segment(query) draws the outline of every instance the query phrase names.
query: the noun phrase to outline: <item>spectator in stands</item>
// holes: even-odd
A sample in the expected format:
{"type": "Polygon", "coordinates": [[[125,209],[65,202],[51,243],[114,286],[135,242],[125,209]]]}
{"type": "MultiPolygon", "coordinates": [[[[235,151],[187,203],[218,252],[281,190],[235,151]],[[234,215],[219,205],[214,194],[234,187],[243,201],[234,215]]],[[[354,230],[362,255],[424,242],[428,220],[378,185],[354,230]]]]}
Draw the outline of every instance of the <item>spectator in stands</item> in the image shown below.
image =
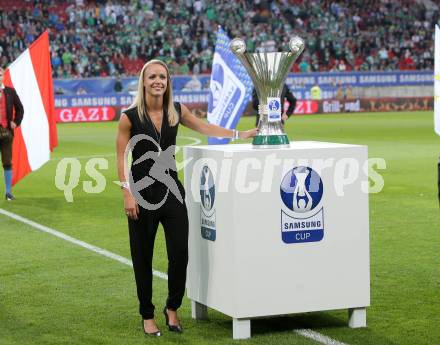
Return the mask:
{"type": "Polygon", "coordinates": [[[338,71],[343,72],[347,71],[346,70],[346,66],[344,60],[341,59],[339,62],[338,67],[338,71]]]}
{"type": "Polygon", "coordinates": [[[134,75],[145,60],[158,56],[169,56],[178,62],[173,73],[210,73],[216,31],[219,24],[233,37],[240,36],[256,42],[247,46],[264,47],[274,50],[282,50],[294,32],[304,38],[307,44],[304,60],[295,65],[295,70],[316,71],[341,70],[339,61],[344,61],[345,70],[359,70],[424,69],[433,67],[433,46],[432,33],[435,23],[439,22],[439,12],[425,7],[426,1],[407,0],[382,2],[354,0],[316,1],[305,2],[295,1],[218,1],[208,0],[191,2],[187,0],[168,2],[163,0],[130,2],[118,0],[77,3],[67,2],[37,2],[37,6],[32,6],[28,1],[14,0],[14,6],[18,9],[8,10],[8,15],[0,17],[0,46],[8,62],[12,62],[38,34],[49,28],[51,37],[51,48],[55,58],[53,68],[55,77],[89,77],[106,75],[123,74],[134,75]],[[61,70],[58,74],[58,59],[61,59],[61,70]],[[146,30],[138,30],[140,25],[144,25],[146,30]],[[94,63],[84,63],[86,58],[94,63]]]}
{"type": "Polygon", "coordinates": [[[52,52],[51,56],[51,60],[52,68],[56,70],[57,68],[61,66],[62,62],[61,58],[59,56],[56,52],[52,52]]]}
{"type": "Polygon", "coordinates": [[[303,58],[299,64],[299,67],[298,65],[300,72],[304,73],[309,72],[310,72],[310,66],[309,64],[304,57],[303,58]]]}

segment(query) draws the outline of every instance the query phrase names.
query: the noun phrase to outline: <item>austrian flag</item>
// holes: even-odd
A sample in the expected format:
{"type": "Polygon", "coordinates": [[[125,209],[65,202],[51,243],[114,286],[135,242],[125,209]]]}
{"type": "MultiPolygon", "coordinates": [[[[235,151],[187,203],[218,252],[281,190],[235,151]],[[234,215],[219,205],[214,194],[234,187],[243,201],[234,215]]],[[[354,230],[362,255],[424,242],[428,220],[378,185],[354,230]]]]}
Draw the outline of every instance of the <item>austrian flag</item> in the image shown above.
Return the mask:
{"type": "Polygon", "coordinates": [[[50,153],[58,144],[54,103],[52,73],[49,46],[49,35],[46,31],[7,68],[4,78],[4,85],[15,88],[24,108],[24,116],[20,127],[16,128],[13,145],[13,185],[29,173],[39,168],[50,159],[50,153]]]}

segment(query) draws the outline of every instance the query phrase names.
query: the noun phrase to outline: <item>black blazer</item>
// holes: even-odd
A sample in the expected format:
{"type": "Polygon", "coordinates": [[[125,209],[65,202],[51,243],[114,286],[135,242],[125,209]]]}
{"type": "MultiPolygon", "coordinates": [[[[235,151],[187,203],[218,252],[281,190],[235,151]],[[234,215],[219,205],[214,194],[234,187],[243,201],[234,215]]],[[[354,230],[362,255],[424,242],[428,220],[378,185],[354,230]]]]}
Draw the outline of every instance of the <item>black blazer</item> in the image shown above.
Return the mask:
{"type": "Polygon", "coordinates": [[[10,128],[10,121],[14,121],[18,127],[20,125],[22,121],[24,111],[23,106],[14,88],[6,87],[3,89],[6,100],[6,114],[8,122],[8,128],[10,128]],[[14,114],[14,108],[15,110],[15,117],[14,114]]]}

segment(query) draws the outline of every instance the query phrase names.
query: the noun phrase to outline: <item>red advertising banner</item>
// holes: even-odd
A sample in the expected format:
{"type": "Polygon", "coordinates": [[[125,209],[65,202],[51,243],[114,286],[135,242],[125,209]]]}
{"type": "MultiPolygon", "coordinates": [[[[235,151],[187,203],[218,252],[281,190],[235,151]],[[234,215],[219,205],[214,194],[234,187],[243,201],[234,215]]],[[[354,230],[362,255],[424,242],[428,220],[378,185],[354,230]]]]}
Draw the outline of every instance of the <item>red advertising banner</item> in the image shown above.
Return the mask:
{"type": "MultiPolygon", "coordinates": [[[[314,100],[298,100],[296,104],[294,115],[322,114],[333,113],[381,112],[394,111],[408,111],[433,110],[433,97],[414,97],[411,98],[353,99],[338,100],[334,99],[322,100],[318,101],[314,100]]],[[[98,122],[118,120],[121,112],[126,107],[114,106],[103,106],[85,107],[56,107],[56,117],[58,123],[79,122],[98,122]]],[[[207,103],[193,103],[191,104],[186,104],[192,113],[200,118],[206,118],[207,103]]],[[[255,116],[256,112],[250,102],[243,115],[250,116],[255,116]]]]}
{"type": "MultiPolygon", "coordinates": [[[[294,114],[296,115],[313,114],[318,113],[319,109],[319,105],[318,101],[310,100],[298,100],[295,107],[294,114]]],[[[287,109],[287,106],[284,108],[287,109]]]]}
{"type": "Polygon", "coordinates": [[[56,108],[56,117],[58,123],[77,122],[94,122],[111,121],[115,119],[116,113],[116,109],[113,107],[109,107],[104,106],[100,107],[78,107],[60,108],[56,108]]]}

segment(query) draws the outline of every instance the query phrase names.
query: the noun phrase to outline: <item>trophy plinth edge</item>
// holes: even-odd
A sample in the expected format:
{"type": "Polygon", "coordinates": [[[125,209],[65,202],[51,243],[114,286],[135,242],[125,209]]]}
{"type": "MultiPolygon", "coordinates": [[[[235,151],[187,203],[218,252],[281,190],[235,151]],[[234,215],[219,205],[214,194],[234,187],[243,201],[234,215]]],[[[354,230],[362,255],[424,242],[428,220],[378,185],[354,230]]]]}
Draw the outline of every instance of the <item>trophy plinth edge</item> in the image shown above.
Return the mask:
{"type": "Polygon", "coordinates": [[[290,147],[290,142],[288,136],[285,134],[279,134],[275,135],[258,135],[253,138],[252,146],[256,148],[286,148],[290,147]]]}

